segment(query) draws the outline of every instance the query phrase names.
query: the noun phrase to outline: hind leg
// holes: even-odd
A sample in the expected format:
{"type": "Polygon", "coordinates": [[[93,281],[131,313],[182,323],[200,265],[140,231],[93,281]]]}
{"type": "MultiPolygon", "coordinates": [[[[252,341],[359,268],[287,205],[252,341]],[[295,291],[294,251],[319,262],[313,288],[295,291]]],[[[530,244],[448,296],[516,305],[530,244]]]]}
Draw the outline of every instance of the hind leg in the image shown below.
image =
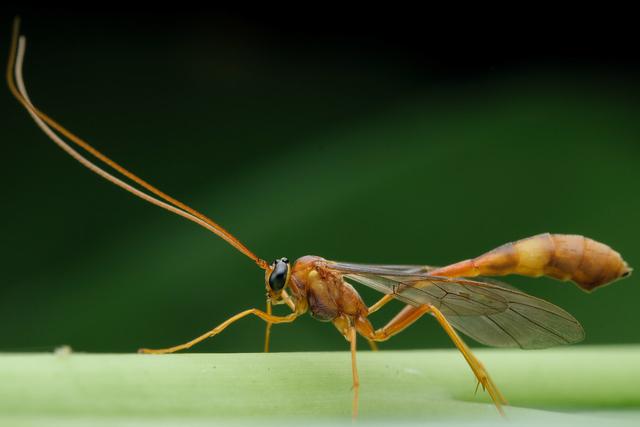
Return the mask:
{"type": "Polygon", "coordinates": [[[365,318],[359,318],[356,322],[356,327],[359,333],[368,339],[375,341],[384,341],[399,333],[411,325],[425,314],[429,313],[433,315],[440,324],[466,360],[478,381],[489,394],[499,412],[504,415],[502,405],[507,404],[506,400],[491,379],[488,373],[482,364],[473,354],[469,348],[460,337],[444,316],[436,307],[429,305],[425,305],[418,307],[408,306],[403,309],[391,320],[384,327],[374,330],[369,320],[365,318]]]}

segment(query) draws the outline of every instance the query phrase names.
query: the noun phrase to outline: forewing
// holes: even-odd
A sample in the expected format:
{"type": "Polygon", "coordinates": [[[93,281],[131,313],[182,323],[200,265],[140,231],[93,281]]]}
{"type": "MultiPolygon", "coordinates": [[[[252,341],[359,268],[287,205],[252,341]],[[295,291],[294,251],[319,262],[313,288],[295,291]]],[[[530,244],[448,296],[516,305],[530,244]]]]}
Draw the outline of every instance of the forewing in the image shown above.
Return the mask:
{"type": "Polygon", "coordinates": [[[327,267],[334,270],[344,273],[356,273],[371,274],[386,275],[409,276],[423,275],[436,268],[437,267],[422,265],[387,265],[367,264],[351,263],[332,261],[327,261],[327,267]]]}
{"type": "Polygon", "coordinates": [[[395,298],[412,305],[419,306],[427,304],[435,306],[446,315],[478,315],[501,312],[507,309],[507,302],[500,294],[486,288],[482,282],[479,287],[475,281],[463,281],[454,282],[450,279],[431,276],[427,272],[434,267],[424,266],[376,265],[358,264],[328,261],[326,267],[342,274],[347,278],[365,285],[386,294],[393,294],[395,298]]]}
{"type": "Polygon", "coordinates": [[[499,281],[483,278],[474,279],[434,277],[428,274],[428,267],[412,266],[385,266],[328,262],[328,267],[344,273],[347,278],[363,284],[386,294],[393,294],[395,298],[415,306],[430,304],[438,308],[455,328],[477,341],[486,345],[499,347],[544,348],[581,341],[584,337],[584,331],[578,321],[564,310],[548,302],[525,293],[499,281]]]}
{"type": "Polygon", "coordinates": [[[435,306],[446,315],[478,315],[501,312],[507,309],[507,302],[500,294],[486,288],[481,282],[479,287],[475,281],[458,281],[454,282],[447,278],[438,278],[427,274],[429,267],[421,266],[392,266],[353,264],[329,262],[328,267],[342,273],[347,278],[365,285],[386,294],[393,294],[395,298],[412,305],[418,306],[427,304],[435,306]]]}

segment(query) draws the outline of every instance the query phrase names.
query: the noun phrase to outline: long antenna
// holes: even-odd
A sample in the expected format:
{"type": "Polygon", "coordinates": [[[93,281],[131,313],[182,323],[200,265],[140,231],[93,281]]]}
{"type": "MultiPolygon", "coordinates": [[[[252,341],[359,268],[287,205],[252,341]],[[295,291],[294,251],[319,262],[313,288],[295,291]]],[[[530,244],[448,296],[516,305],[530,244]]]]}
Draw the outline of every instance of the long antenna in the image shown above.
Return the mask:
{"type": "Polygon", "coordinates": [[[33,105],[29,98],[23,81],[22,68],[26,44],[25,36],[19,36],[19,26],[20,20],[16,17],[13,24],[13,31],[6,76],[7,82],[10,90],[17,100],[25,107],[36,123],[51,140],[84,166],[116,185],[146,201],[192,221],[216,234],[255,262],[262,269],[268,269],[268,263],[257,256],[236,238],[214,221],[197,211],[161,191],[118,164],[69,131],[33,105]],[[55,129],[74,143],[120,173],[136,183],[169,203],[164,202],[128,184],[96,165],[72,148],[55,133],[51,128],[55,129]]]}

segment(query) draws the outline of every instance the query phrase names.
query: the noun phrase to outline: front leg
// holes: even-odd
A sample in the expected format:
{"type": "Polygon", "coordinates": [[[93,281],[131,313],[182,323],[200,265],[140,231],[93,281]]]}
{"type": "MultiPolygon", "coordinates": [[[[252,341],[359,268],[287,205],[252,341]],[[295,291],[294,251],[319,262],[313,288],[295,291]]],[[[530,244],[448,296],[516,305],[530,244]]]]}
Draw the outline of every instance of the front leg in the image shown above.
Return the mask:
{"type": "MultiPolygon", "coordinates": [[[[291,298],[285,290],[283,290],[281,296],[282,294],[282,300],[279,302],[273,303],[273,305],[277,304],[281,304],[283,302],[294,312],[296,312],[296,307],[294,303],[291,298]]],[[[269,352],[270,347],[270,343],[271,329],[272,323],[267,321],[265,332],[264,352],[269,352]]],[[[267,301],[266,305],[267,309],[267,314],[270,315],[272,314],[272,303],[269,299],[269,296],[267,296],[267,301]]]]}
{"type": "MultiPolygon", "coordinates": [[[[267,321],[266,326],[265,332],[264,351],[265,353],[269,352],[270,347],[270,343],[271,329],[272,323],[267,321]]],[[[269,299],[267,298],[266,306],[267,310],[267,314],[271,315],[272,313],[272,305],[269,299]]]]}
{"type": "Polygon", "coordinates": [[[299,314],[295,312],[285,316],[275,316],[255,308],[251,308],[235,315],[208,332],[186,343],[172,347],[163,349],[140,349],[138,352],[148,354],[164,354],[171,353],[192,347],[194,345],[208,338],[215,336],[221,332],[234,322],[249,315],[254,315],[268,323],[289,323],[294,321],[299,314]]]}

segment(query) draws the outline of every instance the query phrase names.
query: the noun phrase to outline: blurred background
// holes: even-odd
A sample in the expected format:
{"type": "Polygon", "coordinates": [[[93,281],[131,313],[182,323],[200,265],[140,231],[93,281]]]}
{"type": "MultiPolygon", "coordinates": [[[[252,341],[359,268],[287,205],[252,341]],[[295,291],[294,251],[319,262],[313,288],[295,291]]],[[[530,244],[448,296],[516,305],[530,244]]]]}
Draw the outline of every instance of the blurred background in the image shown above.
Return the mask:
{"type": "MultiPolygon", "coordinates": [[[[640,209],[640,97],[638,51],[624,23],[581,20],[524,23],[521,14],[503,22],[439,14],[346,11],[208,10],[157,14],[24,9],[3,11],[1,45],[8,51],[11,17],[19,11],[28,43],[24,73],[33,103],[103,152],[169,194],[214,218],[265,260],[310,254],[352,262],[443,265],[471,257],[506,242],[543,232],[583,234],[611,245],[634,267],[640,265],[638,213],[640,209]]],[[[263,271],[219,238],[185,220],[143,202],[84,169],[47,139],[6,89],[0,97],[3,187],[1,216],[0,351],[48,351],[65,344],[78,351],[133,352],[140,347],[164,347],[188,341],[245,308],[265,306],[263,271]]],[[[573,285],[548,279],[508,278],[508,282],[564,308],[581,321],[588,336],[583,344],[640,343],[638,311],[640,285],[638,275],[588,295],[573,285]]],[[[273,327],[272,351],[345,350],[348,346],[334,328],[305,316],[293,324],[273,327]]],[[[248,318],[192,350],[199,352],[251,352],[263,349],[264,323],[248,318]]],[[[380,347],[384,349],[452,347],[436,323],[427,318],[380,347]]],[[[391,304],[371,319],[381,327],[402,305],[391,304]]],[[[358,287],[366,301],[373,303],[379,295],[358,287]]]]}

